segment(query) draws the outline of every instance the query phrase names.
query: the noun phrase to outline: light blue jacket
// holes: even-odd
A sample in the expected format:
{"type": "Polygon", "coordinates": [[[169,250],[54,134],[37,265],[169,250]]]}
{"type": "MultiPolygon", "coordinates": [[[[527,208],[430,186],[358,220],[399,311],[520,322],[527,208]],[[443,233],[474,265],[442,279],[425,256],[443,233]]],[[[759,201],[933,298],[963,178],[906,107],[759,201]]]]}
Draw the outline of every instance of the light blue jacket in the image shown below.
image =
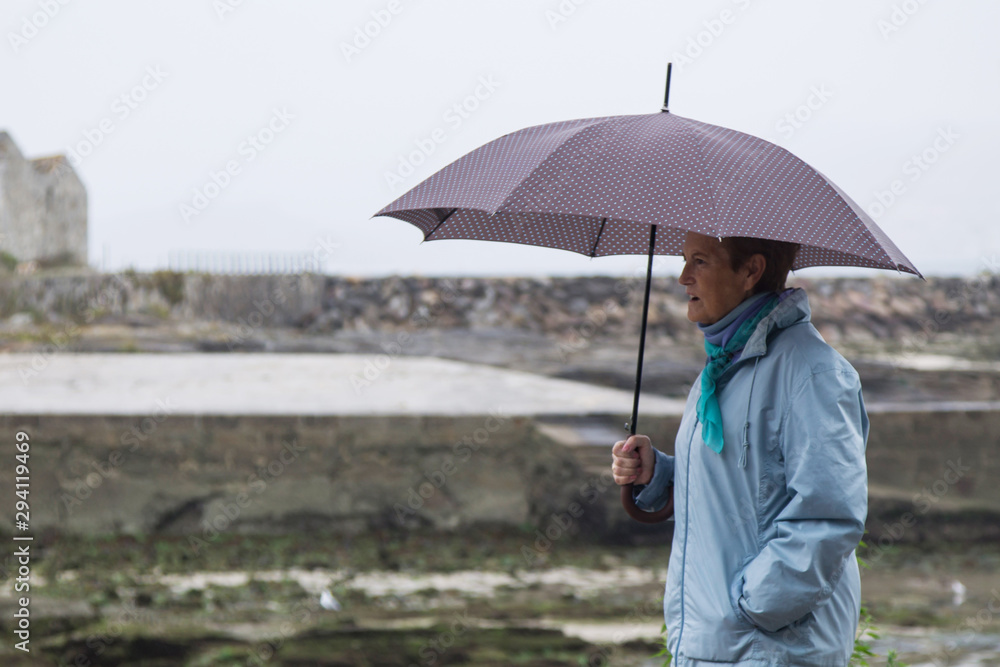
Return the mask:
{"type": "Polygon", "coordinates": [[[824,341],[811,323],[807,294],[798,288],[759,323],[739,359],[716,382],[724,429],[724,449],[718,455],[703,443],[696,409],[701,381],[693,383],[675,442],[675,457],[655,451],[654,477],[636,496],[637,504],[646,511],[664,506],[668,485],[674,484],[675,528],[667,575],[664,606],[669,648],[678,667],[722,663],[742,665],[843,666],[849,663],[859,616],[860,578],[854,550],[863,534],[867,510],[867,477],[865,450],[869,428],[857,371],[824,341]]]}

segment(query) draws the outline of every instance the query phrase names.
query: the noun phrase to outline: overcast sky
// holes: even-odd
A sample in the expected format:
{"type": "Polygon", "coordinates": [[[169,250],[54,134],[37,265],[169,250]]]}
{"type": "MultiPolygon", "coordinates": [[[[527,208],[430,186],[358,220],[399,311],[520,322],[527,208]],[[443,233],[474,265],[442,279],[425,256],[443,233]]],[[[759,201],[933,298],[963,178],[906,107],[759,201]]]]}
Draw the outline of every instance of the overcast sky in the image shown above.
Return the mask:
{"type": "MultiPolygon", "coordinates": [[[[90,261],[112,268],[165,266],[170,250],[318,252],[331,273],[365,276],[396,274],[624,274],[644,264],[638,257],[590,259],[559,250],[467,241],[421,242],[421,232],[404,222],[370,215],[437,170],[484,143],[521,127],[573,118],[658,112],[662,101],[666,61],[675,61],[670,107],[673,113],[759,135],[786,147],[826,174],[868,210],[914,264],[926,274],[968,274],[990,267],[1000,250],[999,152],[1000,3],[990,0],[846,0],[822,3],[787,0],[721,0],[699,3],[590,0],[261,1],[257,0],[5,0],[0,53],[0,122],[28,157],[69,152],[89,193],[90,261]]],[[[813,267],[799,274],[816,277],[830,271],[813,267]]],[[[680,265],[668,260],[659,270],[670,273],[680,265]]]]}

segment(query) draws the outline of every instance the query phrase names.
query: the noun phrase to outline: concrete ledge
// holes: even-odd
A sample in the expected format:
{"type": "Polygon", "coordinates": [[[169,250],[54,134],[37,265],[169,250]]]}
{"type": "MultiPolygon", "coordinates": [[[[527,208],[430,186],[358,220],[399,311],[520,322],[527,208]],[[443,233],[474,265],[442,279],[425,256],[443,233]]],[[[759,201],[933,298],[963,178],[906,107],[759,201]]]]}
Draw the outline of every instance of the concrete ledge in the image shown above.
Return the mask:
{"type": "MultiPolygon", "coordinates": [[[[501,408],[510,415],[631,413],[633,395],[629,392],[488,366],[431,358],[395,357],[385,354],[361,355],[303,354],[57,354],[47,355],[0,354],[0,406],[8,414],[54,414],[139,415],[166,411],[172,414],[243,415],[480,415],[501,408]]],[[[682,414],[684,402],[650,395],[641,400],[644,415],[682,414]]]]}

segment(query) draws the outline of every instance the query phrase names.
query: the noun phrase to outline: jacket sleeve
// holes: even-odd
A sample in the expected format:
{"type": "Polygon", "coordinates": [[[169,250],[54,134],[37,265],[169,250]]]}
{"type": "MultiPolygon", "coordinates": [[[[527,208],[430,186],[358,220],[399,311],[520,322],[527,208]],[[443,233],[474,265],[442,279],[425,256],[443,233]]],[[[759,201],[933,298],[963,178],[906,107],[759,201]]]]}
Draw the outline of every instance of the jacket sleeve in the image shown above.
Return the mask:
{"type": "Polygon", "coordinates": [[[637,485],[633,487],[633,496],[637,507],[645,511],[656,511],[666,505],[668,498],[668,489],[673,485],[674,471],[674,457],[665,454],[657,449],[653,448],[655,461],[652,478],[647,486],[637,485]]]}
{"type": "Polygon", "coordinates": [[[841,368],[818,372],[805,379],[792,396],[783,418],[779,443],[783,454],[788,502],[775,519],[775,535],[743,570],[742,581],[734,581],[734,605],[756,625],[768,631],[776,631],[802,618],[830,597],[863,534],[867,510],[867,474],[865,453],[869,424],[856,371],[841,368]]]}

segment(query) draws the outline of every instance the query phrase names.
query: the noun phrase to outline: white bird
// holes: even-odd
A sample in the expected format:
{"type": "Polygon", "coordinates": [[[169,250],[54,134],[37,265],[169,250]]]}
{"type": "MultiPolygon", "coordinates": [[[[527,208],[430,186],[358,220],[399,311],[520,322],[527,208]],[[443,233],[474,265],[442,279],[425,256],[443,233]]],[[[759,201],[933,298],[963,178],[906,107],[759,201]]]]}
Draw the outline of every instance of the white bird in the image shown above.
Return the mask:
{"type": "Polygon", "coordinates": [[[953,580],[950,587],[953,594],[953,599],[952,601],[954,606],[959,606],[966,600],[967,587],[957,580],[953,580]]]}
{"type": "Polygon", "coordinates": [[[319,604],[323,609],[336,611],[340,611],[342,608],[340,603],[329,590],[325,589],[321,593],[319,604]]]}

